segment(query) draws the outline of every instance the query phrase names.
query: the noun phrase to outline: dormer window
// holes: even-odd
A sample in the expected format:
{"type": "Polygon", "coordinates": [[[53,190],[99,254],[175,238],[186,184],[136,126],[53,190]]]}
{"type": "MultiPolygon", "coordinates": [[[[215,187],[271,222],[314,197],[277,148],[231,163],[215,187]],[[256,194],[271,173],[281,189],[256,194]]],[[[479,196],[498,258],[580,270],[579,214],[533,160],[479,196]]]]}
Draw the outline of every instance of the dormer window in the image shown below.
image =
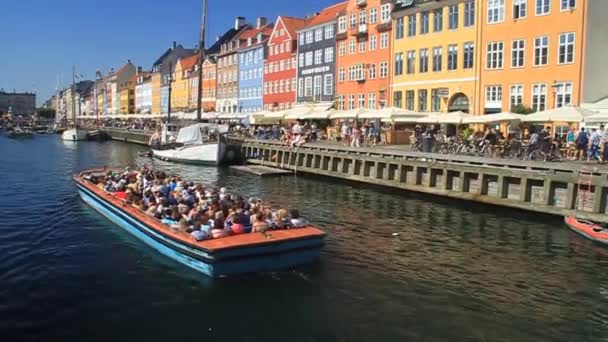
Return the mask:
{"type": "Polygon", "coordinates": [[[257,38],[257,43],[261,43],[263,38],[263,37],[262,33],[258,33],[257,38]]]}
{"type": "Polygon", "coordinates": [[[247,40],[247,46],[251,46],[252,44],[252,37],[249,37],[247,40]]]}

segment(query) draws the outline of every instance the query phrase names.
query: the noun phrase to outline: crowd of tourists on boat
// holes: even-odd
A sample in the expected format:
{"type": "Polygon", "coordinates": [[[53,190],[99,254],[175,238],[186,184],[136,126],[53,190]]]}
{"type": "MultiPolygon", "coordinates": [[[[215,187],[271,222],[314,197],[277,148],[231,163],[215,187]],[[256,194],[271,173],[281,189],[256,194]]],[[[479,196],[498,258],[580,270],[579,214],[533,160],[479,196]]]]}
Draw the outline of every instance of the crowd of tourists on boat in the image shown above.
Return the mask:
{"type": "Polygon", "coordinates": [[[126,169],[122,172],[110,171],[102,175],[88,174],[83,177],[93,183],[99,188],[132,205],[148,215],[157,219],[172,229],[192,236],[195,240],[199,241],[255,232],[265,233],[270,230],[298,228],[307,226],[306,220],[302,218],[297,210],[289,210],[274,207],[269,203],[254,197],[247,199],[223,187],[218,189],[188,181],[181,177],[168,175],[163,171],[143,167],[138,170],[126,169]]]}

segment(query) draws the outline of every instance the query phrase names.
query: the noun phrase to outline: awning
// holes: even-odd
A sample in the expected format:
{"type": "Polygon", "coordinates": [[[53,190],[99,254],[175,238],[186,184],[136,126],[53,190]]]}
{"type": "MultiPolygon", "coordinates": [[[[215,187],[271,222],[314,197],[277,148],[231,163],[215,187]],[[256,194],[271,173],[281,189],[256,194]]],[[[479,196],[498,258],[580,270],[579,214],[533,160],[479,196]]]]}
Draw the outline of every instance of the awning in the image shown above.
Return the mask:
{"type": "Polygon", "coordinates": [[[559,122],[582,122],[585,118],[590,116],[594,114],[592,111],[578,107],[560,107],[524,116],[522,119],[523,122],[536,122],[540,123],[559,122]]]}
{"type": "Polygon", "coordinates": [[[230,120],[239,119],[243,119],[248,118],[249,113],[219,113],[221,114],[217,115],[217,119],[230,120]]]}
{"type": "Polygon", "coordinates": [[[485,124],[505,122],[517,122],[521,121],[524,115],[507,112],[503,112],[497,114],[479,115],[471,116],[463,119],[463,124],[485,124]]]}
{"type": "Polygon", "coordinates": [[[454,112],[450,113],[430,113],[428,117],[421,118],[416,121],[417,123],[434,124],[450,124],[459,125],[463,123],[463,120],[470,117],[470,115],[463,112],[454,112]]]}
{"type": "Polygon", "coordinates": [[[329,115],[331,119],[354,119],[358,116],[357,115],[348,111],[338,110],[329,115]]]}
{"type": "Polygon", "coordinates": [[[589,116],[584,118],[584,122],[587,123],[608,123],[608,112],[600,112],[600,113],[589,116]]]}

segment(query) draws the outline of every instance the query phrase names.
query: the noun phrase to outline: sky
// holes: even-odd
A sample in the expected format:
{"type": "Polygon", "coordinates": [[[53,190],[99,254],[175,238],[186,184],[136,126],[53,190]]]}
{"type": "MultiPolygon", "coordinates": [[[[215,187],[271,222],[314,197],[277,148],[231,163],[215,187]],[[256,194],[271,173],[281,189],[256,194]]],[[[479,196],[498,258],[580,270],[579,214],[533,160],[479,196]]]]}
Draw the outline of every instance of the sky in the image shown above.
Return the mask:
{"type": "MultiPolygon", "coordinates": [[[[189,48],[198,44],[201,20],[202,0],[114,0],[94,1],[72,0],[0,0],[0,90],[36,92],[38,106],[54,94],[58,85],[62,88],[71,84],[72,66],[87,79],[93,79],[97,69],[106,74],[111,67],[116,68],[130,60],[148,70],[154,61],[175,41],[189,48]]],[[[264,16],[274,23],[279,15],[304,17],[340,0],[208,0],[207,47],[234,24],[235,17],[244,15],[251,24],[257,17],[264,16]]]]}

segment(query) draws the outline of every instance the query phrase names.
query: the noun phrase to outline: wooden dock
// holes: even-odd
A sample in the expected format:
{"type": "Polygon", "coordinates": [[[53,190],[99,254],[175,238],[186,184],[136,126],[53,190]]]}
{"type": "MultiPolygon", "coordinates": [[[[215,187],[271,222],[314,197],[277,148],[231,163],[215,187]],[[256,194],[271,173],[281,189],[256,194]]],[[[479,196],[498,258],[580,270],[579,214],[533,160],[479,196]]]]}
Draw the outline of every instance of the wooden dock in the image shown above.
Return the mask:
{"type": "Polygon", "coordinates": [[[268,176],[284,175],[293,174],[293,172],[289,170],[285,170],[262,165],[234,165],[229,168],[239,171],[245,172],[263,177],[268,176]]]}

